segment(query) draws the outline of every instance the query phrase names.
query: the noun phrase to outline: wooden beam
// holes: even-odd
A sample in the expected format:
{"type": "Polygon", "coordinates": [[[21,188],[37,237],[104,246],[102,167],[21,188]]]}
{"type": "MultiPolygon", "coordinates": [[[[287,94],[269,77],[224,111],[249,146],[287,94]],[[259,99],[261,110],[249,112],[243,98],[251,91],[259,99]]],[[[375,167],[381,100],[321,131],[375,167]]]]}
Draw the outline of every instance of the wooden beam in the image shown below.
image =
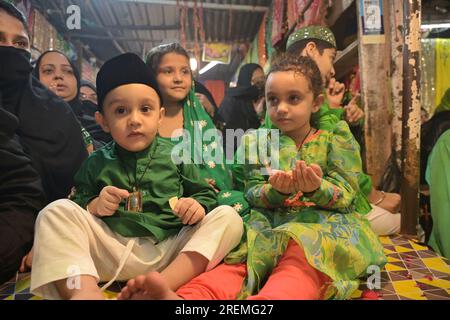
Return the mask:
{"type": "Polygon", "coordinates": [[[391,129],[389,103],[390,93],[388,72],[390,61],[386,59],[386,45],[384,35],[378,36],[368,36],[363,34],[363,27],[359,13],[361,10],[361,2],[357,0],[358,26],[359,56],[359,61],[361,77],[361,95],[365,116],[365,138],[366,160],[366,171],[372,178],[374,187],[378,186],[382,176],[387,166],[389,157],[391,153],[391,129]]]}
{"type": "MultiPolygon", "coordinates": [[[[399,1],[387,1],[387,12],[386,16],[390,26],[386,26],[387,33],[390,39],[389,44],[390,60],[391,64],[390,69],[391,86],[392,108],[393,112],[392,125],[392,140],[394,156],[393,162],[389,165],[394,165],[400,170],[402,163],[402,116],[403,112],[402,108],[403,94],[403,49],[404,45],[403,28],[404,24],[403,7],[403,2],[399,1]]],[[[384,190],[391,192],[400,192],[401,177],[398,177],[398,180],[393,183],[390,181],[389,185],[395,185],[395,190],[384,190]]]]}
{"type": "Polygon", "coordinates": [[[404,2],[404,32],[405,44],[403,48],[403,100],[402,104],[403,108],[402,127],[402,181],[401,188],[402,200],[401,233],[414,236],[417,236],[417,229],[419,209],[419,173],[420,169],[419,162],[420,140],[420,63],[421,33],[420,29],[421,21],[421,0],[409,0],[404,2]]]}
{"type": "Polygon", "coordinates": [[[174,24],[172,25],[131,25],[123,26],[119,25],[109,26],[88,26],[86,29],[93,31],[117,30],[120,31],[156,31],[161,30],[159,31],[172,30],[177,30],[181,29],[179,24],[174,24]]]}
{"type": "Polygon", "coordinates": [[[264,13],[270,8],[265,6],[248,5],[236,4],[226,4],[207,2],[203,2],[199,1],[195,4],[195,1],[188,1],[178,0],[180,1],[172,0],[112,0],[118,3],[118,1],[123,2],[139,3],[146,4],[153,4],[171,6],[186,6],[193,9],[196,4],[199,8],[210,9],[231,11],[239,11],[260,12],[264,13]]]}
{"type": "Polygon", "coordinates": [[[335,74],[336,79],[340,79],[347,74],[352,71],[355,66],[355,62],[358,58],[358,49],[359,45],[358,40],[355,40],[342,51],[339,51],[337,55],[334,63],[334,67],[336,75],[335,74]]]}
{"type": "MultiPolygon", "coordinates": [[[[164,39],[153,39],[124,36],[105,35],[87,34],[82,32],[78,32],[74,31],[75,32],[68,32],[64,33],[64,36],[69,38],[82,39],[106,40],[109,41],[120,41],[141,42],[150,42],[161,43],[164,39]]],[[[246,41],[221,41],[221,43],[226,43],[234,45],[245,44],[248,40],[246,41]]],[[[195,41],[186,41],[187,45],[193,45],[195,41]]]]}
{"type": "Polygon", "coordinates": [[[125,36],[101,35],[88,34],[77,32],[68,32],[63,35],[70,38],[85,39],[103,40],[112,41],[120,41],[141,42],[154,42],[159,43],[163,40],[156,40],[144,38],[130,37],[125,36]]]}
{"type": "MultiPolygon", "coordinates": [[[[97,24],[101,26],[102,24],[101,20],[92,4],[90,0],[84,0],[84,3],[88,8],[94,17],[95,20],[97,24]]],[[[125,53],[126,51],[117,41],[113,40],[113,44],[120,53],[125,53]]],[[[107,33],[109,37],[112,37],[112,33],[110,31],[106,30],[107,33]]]]}

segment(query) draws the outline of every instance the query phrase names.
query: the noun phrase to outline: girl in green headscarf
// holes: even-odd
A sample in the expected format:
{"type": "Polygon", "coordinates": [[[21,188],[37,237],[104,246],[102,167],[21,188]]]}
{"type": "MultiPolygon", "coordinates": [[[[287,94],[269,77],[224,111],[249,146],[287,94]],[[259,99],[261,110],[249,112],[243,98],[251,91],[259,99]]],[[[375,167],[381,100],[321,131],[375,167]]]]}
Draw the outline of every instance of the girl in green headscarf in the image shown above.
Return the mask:
{"type": "Polygon", "coordinates": [[[163,103],[166,113],[159,130],[159,135],[175,143],[184,142],[178,145],[190,155],[191,160],[200,168],[201,178],[205,179],[219,194],[219,205],[225,204],[234,207],[238,213],[243,214],[248,210],[248,204],[244,197],[242,192],[233,191],[233,185],[230,171],[225,160],[220,133],[215,127],[213,121],[195,95],[194,83],[189,62],[190,57],[184,48],[179,43],[170,43],[153,48],[148,54],[146,61],[151,70],[156,76],[163,98],[163,103]]]}

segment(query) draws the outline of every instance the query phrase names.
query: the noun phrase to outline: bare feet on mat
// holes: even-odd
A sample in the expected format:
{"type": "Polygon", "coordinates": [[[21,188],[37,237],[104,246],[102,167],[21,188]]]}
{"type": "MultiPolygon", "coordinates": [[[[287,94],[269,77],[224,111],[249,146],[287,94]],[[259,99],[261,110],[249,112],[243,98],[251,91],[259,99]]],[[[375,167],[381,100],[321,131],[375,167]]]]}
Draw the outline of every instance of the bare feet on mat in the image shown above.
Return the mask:
{"type": "Polygon", "coordinates": [[[163,276],[157,272],[150,272],[146,274],[138,276],[128,281],[126,287],[124,287],[118,297],[118,300],[182,300],[175,292],[171,290],[163,276]]]}

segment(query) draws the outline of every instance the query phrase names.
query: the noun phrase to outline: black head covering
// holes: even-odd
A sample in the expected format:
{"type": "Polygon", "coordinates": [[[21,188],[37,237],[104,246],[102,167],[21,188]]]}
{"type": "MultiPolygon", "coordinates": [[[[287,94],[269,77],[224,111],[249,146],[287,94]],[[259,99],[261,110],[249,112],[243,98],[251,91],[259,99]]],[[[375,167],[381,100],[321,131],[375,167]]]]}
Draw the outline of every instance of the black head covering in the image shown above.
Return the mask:
{"type": "Polygon", "coordinates": [[[31,56],[30,52],[12,47],[0,46],[0,97],[2,100],[3,106],[14,112],[19,102],[24,86],[28,83],[32,67],[30,61],[31,56]]]}
{"type": "Polygon", "coordinates": [[[71,107],[78,119],[82,116],[82,104],[79,99],[80,85],[80,76],[79,71],[71,60],[65,54],[60,51],[56,50],[47,50],[39,56],[40,57],[36,60],[35,67],[32,72],[35,77],[40,81],[40,74],[39,70],[44,56],[50,53],[58,53],[62,55],[66,58],[70,65],[73,71],[77,84],[77,91],[76,95],[72,100],[67,102],[71,107]]]}
{"type": "Polygon", "coordinates": [[[0,266],[0,284],[6,281],[16,274],[22,259],[32,247],[35,222],[37,214],[45,205],[45,198],[39,175],[33,167],[30,158],[25,153],[16,132],[19,126],[19,120],[14,115],[3,108],[0,100],[0,266]]]}
{"type": "Polygon", "coordinates": [[[74,61],[71,61],[67,55],[60,51],[56,50],[48,50],[44,52],[43,52],[36,61],[34,70],[33,71],[33,75],[38,79],[40,79],[39,74],[39,70],[43,57],[49,53],[58,53],[62,55],[66,58],[70,65],[74,73],[77,83],[77,93],[74,99],[68,102],[70,104],[77,101],[74,100],[78,100],[78,98],[80,90],[80,84],[81,82],[80,77],[80,73],[78,69],[73,62],[74,61]]]}
{"type": "Polygon", "coordinates": [[[255,63],[249,63],[240,68],[237,86],[228,90],[219,108],[219,114],[226,124],[226,129],[242,129],[245,131],[249,129],[257,129],[260,125],[260,121],[253,107],[253,102],[261,96],[262,92],[260,88],[251,84],[253,73],[257,68],[262,70],[261,66],[255,63]]]}
{"type": "Polygon", "coordinates": [[[260,65],[253,63],[249,63],[241,67],[238,78],[237,83],[237,87],[241,87],[245,86],[247,87],[252,85],[251,81],[253,74],[256,69],[261,69],[262,71],[262,67],[260,65]]]}
{"type": "MultiPolygon", "coordinates": [[[[83,110],[84,113],[87,114],[92,117],[95,117],[95,112],[98,111],[99,111],[98,106],[98,105],[89,100],[82,100],[83,110]]],[[[96,94],[96,92],[97,91],[95,85],[90,82],[86,80],[81,80],[80,88],[83,87],[87,87],[91,88],[96,94]]]]}
{"type": "Polygon", "coordinates": [[[52,93],[35,78],[31,74],[30,54],[26,50],[0,46],[0,90],[1,102],[6,110],[15,115],[19,120],[19,125],[17,129],[19,140],[25,152],[30,158],[34,169],[39,173],[48,201],[67,197],[73,185],[73,178],[83,161],[88,155],[82,138],[80,125],[68,104],[52,93]]]}
{"type": "Polygon", "coordinates": [[[140,57],[133,53],[125,53],[106,61],[97,74],[96,83],[99,109],[102,110],[105,97],[110,91],[122,85],[137,83],[148,85],[155,90],[159,97],[162,106],[162,97],[155,77],[140,57]]]}
{"type": "Polygon", "coordinates": [[[81,125],[83,127],[87,130],[93,139],[94,149],[97,149],[101,147],[112,140],[111,136],[102,129],[97,123],[95,119],[95,113],[98,109],[97,105],[96,105],[91,102],[81,101],[79,98],[80,89],[82,82],[80,78],[80,72],[73,62],[63,52],[56,50],[47,50],[37,59],[33,74],[39,80],[39,70],[43,57],[49,53],[54,52],[61,54],[67,59],[73,71],[77,84],[77,94],[72,100],[67,102],[70,106],[75,114],[81,125]]]}
{"type": "Polygon", "coordinates": [[[81,82],[80,87],[81,87],[85,86],[90,88],[95,92],[97,91],[95,85],[90,82],[86,80],[81,80],[81,82]]]}
{"type": "MultiPolygon", "coordinates": [[[[251,85],[251,79],[255,70],[258,69],[263,69],[258,64],[250,63],[241,67],[238,78],[237,87],[228,90],[219,108],[219,115],[226,124],[224,129],[241,129],[245,131],[258,128],[260,125],[260,121],[253,106],[253,101],[257,100],[262,96],[263,90],[255,85],[251,85]]],[[[236,150],[237,143],[235,143],[235,148],[236,150]]]]}
{"type": "Polygon", "coordinates": [[[244,99],[251,100],[255,100],[261,96],[263,89],[259,83],[258,86],[250,84],[254,71],[258,69],[263,69],[260,65],[254,63],[250,63],[241,67],[239,74],[237,83],[236,87],[228,89],[227,95],[235,97],[240,97],[244,99]]]}

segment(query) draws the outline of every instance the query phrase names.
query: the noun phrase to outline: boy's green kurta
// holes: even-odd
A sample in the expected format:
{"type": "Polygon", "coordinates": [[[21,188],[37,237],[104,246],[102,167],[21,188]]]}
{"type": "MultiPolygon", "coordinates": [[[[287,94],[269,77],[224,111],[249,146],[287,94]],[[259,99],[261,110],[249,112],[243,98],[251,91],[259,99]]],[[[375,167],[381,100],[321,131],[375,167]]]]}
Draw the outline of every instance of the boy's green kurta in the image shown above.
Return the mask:
{"type": "Polygon", "coordinates": [[[429,244],[436,252],[450,260],[450,216],[449,212],[450,204],[450,170],[448,169],[450,166],[450,130],[446,130],[438,139],[428,159],[426,173],[426,180],[430,187],[431,214],[433,221],[432,231],[430,237],[429,244]]]}
{"type": "MultiPolygon", "coordinates": [[[[324,175],[320,188],[308,197],[300,194],[285,196],[274,190],[268,182],[268,176],[261,175],[261,170],[265,167],[259,162],[254,165],[245,164],[246,196],[252,208],[251,213],[245,217],[246,237],[239,247],[226,258],[227,263],[247,262],[248,276],[243,286],[239,297],[244,298],[259,291],[286,248],[288,240],[292,238],[303,248],[308,261],[313,267],[329,276],[332,281],[325,294],[325,298],[346,299],[358,288],[359,283],[358,278],[367,274],[369,265],[382,267],[386,261],[382,246],[362,213],[367,212],[370,205],[365,197],[359,190],[358,177],[361,171],[361,161],[358,145],[345,122],[340,120],[333,131],[319,131],[298,150],[293,139],[281,134],[278,156],[280,169],[286,171],[291,169],[292,159],[305,160],[308,164],[315,163],[321,166],[324,175]]],[[[243,140],[245,150],[254,150],[251,145],[257,143],[257,135],[265,132],[258,130],[243,140]]],[[[246,151],[246,157],[251,155],[246,151]]]]}
{"type": "Polygon", "coordinates": [[[98,196],[105,186],[113,186],[131,191],[137,177],[138,189],[142,191],[143,203],[143,212],[139,213],[126,211],[124,207],[126,201],[121,202],[118,210],[113,216],[101,218],[114,231],[126,237],[137,237],[154,236],[159,242],[176,233],[184,226],[181,221],[171,210],[168,201],[171,197],[190,197],[196,200],[209,212],[217,206],[217,197],[213,189],[205,182],[200,177],[197,167],[192,164],[175,164],[171,158],[172,144],[157,137],[149,147],[139,152],[129,152],[112,142],[91,154],[89,158],[85,161],[75,177],[75,194],[72,200],[84,208],[93,199],[98,196]]]}

